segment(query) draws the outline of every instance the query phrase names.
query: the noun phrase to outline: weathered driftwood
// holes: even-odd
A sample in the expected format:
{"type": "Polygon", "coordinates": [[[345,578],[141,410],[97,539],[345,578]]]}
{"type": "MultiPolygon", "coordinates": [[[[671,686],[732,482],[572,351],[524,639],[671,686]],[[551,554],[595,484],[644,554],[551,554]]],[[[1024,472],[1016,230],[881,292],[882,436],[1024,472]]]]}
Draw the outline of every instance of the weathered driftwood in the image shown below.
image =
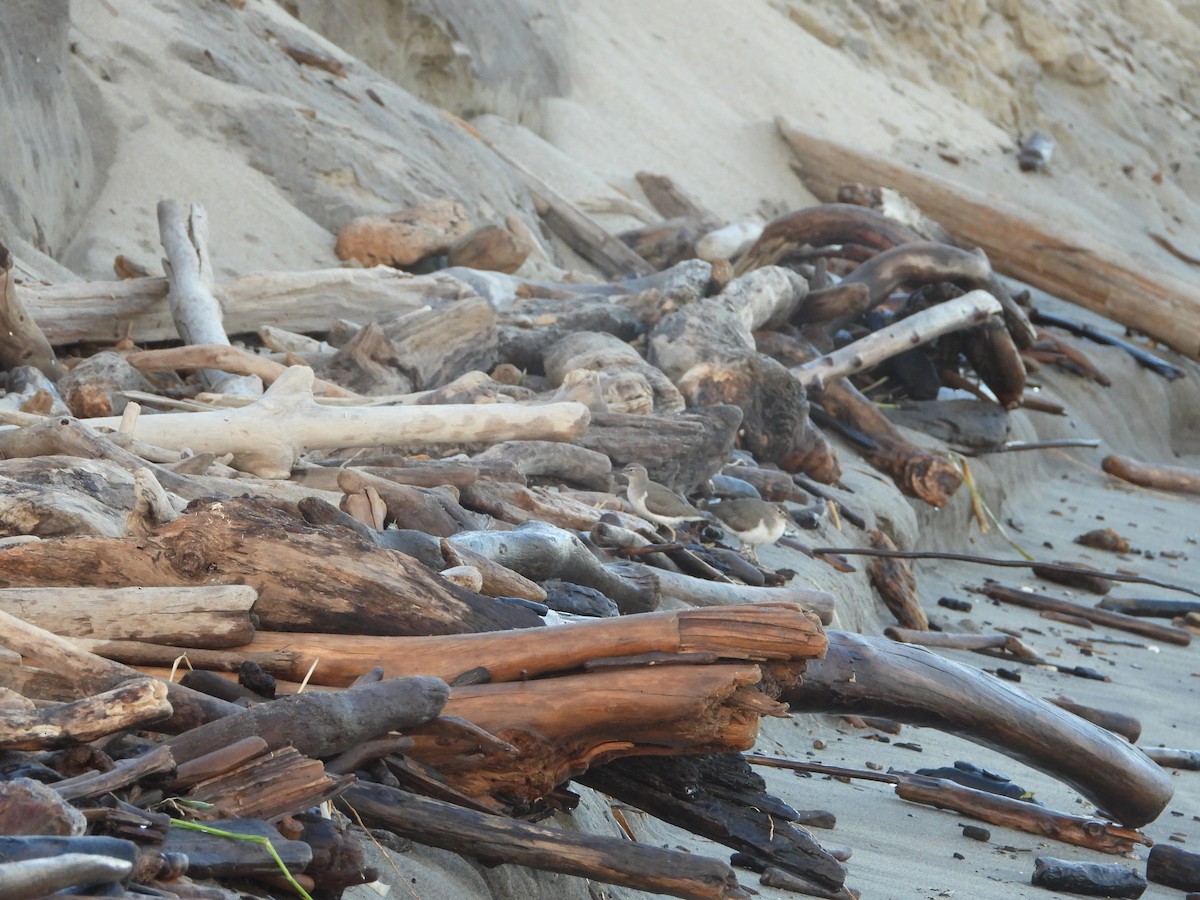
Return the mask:
{"type": "Polygon", "coordinates": [[[544,602],[548,593],[543,587],[512,570],[472,550],[464,545],[457,545],[447,540],[441,540],[440,545],[443,556],[448,566],[471,566],[480,573],[481,581],[479,592],[491,597],[515,597],[537,602],[544,602]]]}
{"type": "Polygon", "coordinates": [[[607,277],[642,276],[651,274],[655,269],[618,239],[607,232],[568,199],[508,154],[493,145],[492,150],[510,165],[529,190],[539,213],[550,229],[560,236],[581,256],[594,265],[607,277]]]}
{"type": "Polygon", "coordinates": [[[125,730],[143,727],[169,717],[173,710],[167,699],[167,684],[152,678],[137,678],[126,682],[112,689],[75,702],[45,706],[35,710],[0,709],[0,750],[42,750],[88,743],[125,730]]]}
{"type": "Polygon", "coordinates": [[[390,214],[361,216],[348,223],[339,232],[334,251],[341,260],[354,259],[366,266],[385,265],[400,267],[409,266],[428,256],[445,254],[453,242],[469,233],[474,228],[469,213],[460,201],[444,198],[436,198],[390,214]]]}
{"type": "Polygon", "coordinates": [[[700,607],[719,606],[766,601],[798,604],[817,615],[825,626],[831,622],[835,606],[834,595],[826,591],[810,589],[798,586],[768,587],[753,587],[725,582],[710,581],[661,570],[653,570],[658,581],[662,596],[700,607]]]}
{"type": "MultiPolygon", "coordinates": [[[[173,825],[168,832],[163,848],[167,852],[184,854],[189,861],[188,873],[197,878],[270,876],[279,874],[279,864],[261,844],[227,838],[173,825]]],[[[266,822],[248,819],[217,819],[202,823],[208,826],[237,834],[266,838],[288,871],[295,873],[303,872],[312,860],[312,851],[305,842],[285,839],[276,828],[266,822]]]]}
{"type": "Polygon", "coordinates": [[[416,745],[406,754],[436,768],[452,786],[471,796],[490,797],[507,802],[532,802],[591,766],[622,756],[739,751],[754,745],[760,716],[786,714],[786,708],[767,694],[800,677],[803,662],[775,663],[769,683],[758,689],[765,676],[758,665],[721,662],[713,665],[671,665],[599,670],[549,679],[454,687],[445,712],[465,719],[519,748],[517,754],[499,748],[457,745],[425,736],[423,727],[408,731],[416,745]]]}
{"type": "Polygon", "coordinates": [[[4,486],[0,499],[0,532],[9,535],[35,535],[41,537],[91,535],[114,537],[143,533],[157,524],[157,518],[139,505],[138,476],[101,460],[83,460],[65,456],[49,455],[32,458],[7,459],[0,462],[0,483],[4,486]]]}
{"type": "Polygon", "coordinates": [[[1112,711],[1099,709],[1076,703],[1064,697],[1046,698],[1052,703],[1111,732],[1122,736],[1132,743],[1136,743],[1141,734],[1142,726],[1139,720],[1132,716],[1112,711]]]}
{"type": "MultiPolygon", "coordinates": [[[[0,893],[11,900],[34,900],[72,887],[90,887],[102,889],[106,886],[116,884],[128,878],[133,870],[134,862],[97,852],[68,852],[61,849],[46,849],[48,855],[0,863],[0,893]]],[[[123,842],[132,848],[133,843],[123,842]]]]}
{"type": "Polygon", "coordinates": [[[1132,616],[1044,595],[1004,587],[1000,585],[991,584],[984,587],[982,593],[995,600],[1041,611],[1049,611],[1069,615],[1166,643],[1182,646],[1190,645],[1191,635],[1186,630],[1151,622],[1132,616]]]}
{"type": "Polygon", "coordinates": [[[1139,832],[1097,820],[1056,812],[1035,804],[962,785],[951,780],[898,772],[899,778],[895,787],[896,795],[904,799],[965,814],[989,823],[1007,827],[1116,855],[1130,853],[1135,844],[1150,845],[1151,841],[1139,832]]]}
{"type": "Polygon", "coordinates": [[[175,771],[175,761],[166,745],[159,745],[136,756],[115,761],[107,771],[94,769],[54,783],[53,791],[65,800],[75,800],[100,795],[121,789],[145,777],[175,771]]]}
{"type": "Polygon", "coordinates": [[[583,331],[566,335],[545,348],[543,363],[546,375],[555,386],[577,385],[586,377],[589,384],[596,383],[597,402],[588,404],[597,411],[609,411],[648,414],[652,412],[669,413],[682,411],[686,406],[685,400],[666,373],[645,361],[634,348],[616,336],[603,332],[583,331]]]}
{"type": "Polygon", "coordinates": [[[315,757],[331,756],[344,751],[358,743],[392,731],[413,728],[438,715],[449,697],[449,687],[440,679],[429,677],[394,678],[341,691],[297,694],[243,710],[176,736],[170,740],[171,754],[181,764],[248,737],[261,736],[272,750],[291,744],[300,754],[315,757]]]}
{"type": "Polygon", "coordinates": [[[465,509],[443,488],[426,488],[397,483],[358,467],[336,470],[337,487],[347,494],[353,494],[371,487],[385,504],[389,523],[395,523],[397,527],[415,529],[440,537],[448,536],[466,528],[486,527],[487,521],[477,514],[465,509]]]}
{"type": "MultiPolygon", "coordinates": [[[[874,557],[868,563],[867,570],[870,583],[901,627],[918,631],[926,631],[930,625],[922,608],[911,566],[905,560],[880,557],[874,557]]],[[[891,550],[896,548],[894,542],[882,531],[874,530],[868,533],[867,538],[872,547],[891,550]]]]}
{"type": "Polygon", "coordinates": [[[1142,747],[1142,751],[1159,765],[1165,768],[1169,768],[1195,771],[1200,769],[1200,751],[1173,748],[1157,747],[1142,747]]]}
{"type": "Polygon", "coordinates": [[[976,290],[955,299],[942,303],[887,326],[839,349],[792,369],[793,374],[804,386],[819,389],[832,378],[849,375],[868,369],[898,354],[934,340],[943,335],[964,329],[978,327],[990,317],[1001,312],[1001,306],[990,293],[976,290]]]}
{"type": "Polygon", "coordinates": [[[872,465],[891,476],[902,491],[935,507],[943,506],[961,485],[963,477],[960,471],[951,461],[917,447],[903,437],[878,409],[865,398],[844,378],[837,378],[827,383],[822,390],[813,392],[814,399],[821,403],[827,412],[872,438],[878,446],[866,455],[872,465]]]}
{"type": "MultiPolygon", "coordinates": [[[[206,212],[201,205],[193,203],[186,218],[175,200],[161,200],[157,207],[160,237],[166,256],[163,265],[169,284],[168,301],[179,335],[187,345],[203,344],[228,345],[229,341],[222,323],[222,309],[212,290],[214,276],[207,246],[208,234],[206,212]]],[[[217,369],[200,369],[200,377],[210,389],[228,393],[255,395],[262,393],[262,381],[256,377],[235,376],[217,369]]]]}
{"type": "Polygon", "coordinates": [[[1015,204],[949,180],[803,132],[781,120],[776,124],[801,165],[806,185],[821,199],[832,200],[843,181],[864,181],[893,187],[911,199],[964,243],[984,249],[996,269],[1153,337],[1194,359],[1200,358],[1200,291],[1195,286],[1151,268],[1122,249],[1110,246],[1068,222],[1047,220],[1015,204]]]}
{"type": "Polygon", "coordinates": [[[753,858],[759,865],[770,864],[803,877],[831,891],[842,887],[846,871],[803,829],[790,826],[797,813],[767,793],[763,780],[752,771],[739,753],[681,757],[634,757],[593,768],[580,779],[583,783],[672,824],[724,844],[753,858]]]}
{"type": "Polygon", "coordinates": [[[706,218],[719,221],[718,217],[676,184],[669,176],[640,170],[635,176],[646,198],[658,213],[667,219],[683,216],[706,218]]]}
{"type": "Polygon", "coordinates": [[[882,715],[901,722],[939,728],[1006,753],[1073,786],[1119,822],[1135,828],[1157,818],[1174,792],[1169,777],[1139,751],[1118,737],[1048,703],[1029,696],[1012,685],[971,668],[941,658],[923,648],[837,631],[828,631],[830,645],[825,658],[810,661],[802,684],[786,690],[781,697],[797,711],[882,715]],[[935,679],[940,688],[929,689],[935,679]]]}
{"type": "Polygon", "coordinates": [[[1144,487],[1165,491],[1200,494],[1200,471],[1186,467],[1145,463],[1120,454],[1109,454],[1102,461],[1102,467],[1105,472],[1127,482],[1144,487]]]}
{"type": "Polygon", "coordinates": [[[631,463],[643,464],[653,480],[682,493],[694,491],[723,466],[730,458],[742,416],[740,409],[727,403],[716,406],[668,415],[643,416],[617,413],[596,414],[587,431],[572,442],[609,456],[615,469],[620,469],[631,463]]]}
{"type": "Polygon", "coordinates": [[[725,862],[632,842],[626,839],[570,832],[489,815],[382,785],[360,783],[349,787],[338,801],[368,824],[423,843],[491,861],[498,860],[692,900],[728,900],[749,897],[738,885],[734,873],[725,862]]]}
{"type": "Polygon", "coordinates": [[[271,672],[281,678],[299,680],[320,660],[312,675],[312,683],[343,686],[378,665],[388,677],[412,674],[431,674],[453,683],[470,670],[481,668],[492,683],[577,671],[591,660],[658,653],[671,656],[704,653],[731,660],[808,658],[820,654],[825,644],[815,615],[794,604],[756,603],[713,610],[684,610],[578,622],[566,627],[445,636],[398,638],[259,632],[250,644],[225,654],[231,660],[241,655],[258,660],[274,659],[271,672]]]}
{"type": "Polygon", "coordinates": [[[1038,856],[1035,860],[1035,868],[1030,880],[1032,884],[1046,889],[1081,895],[1120,898],[1139,898],[1148,886],[1147,880],[1140,873],[1123,865],[1106,865],[1038,856]]]}
{"type": "Polygon", "coordinates": [[[69,408],[69,413],[81,418],[118,415],[122,414],[128,401],[123,392],[130,391],[145,393],[153,390],[151,383],[121,355],[112,351],[102,351],[83,360],[72,368],[57,384],[64,401],[69,408]]]}
{"type": "Polygon", "coordinates": [[[509,482],[495,482],[488,480],[480,480],[462,489],[460,500],[466,507],[494,517],[490,527],[496,527],[498,522],[516,525],[538,522],[544,522],[557,527],[574,530],[588,530],[604,517],[614,517],[629,527],[637,527],[639,521],[636,516],[626,513],[615,498],[607,494],[599,495],[601,499],[594,503],[595,494],[585,494],[586,500],[581,500],[564,491],[555,491],[545,487],[527,487],[509,482]]]}
{"type": "Polygon", "coordinates": [[[806,246],[822,246],[836,244],[855,244],[877,251],[884,251],[901,244],[919,240],[920,236],[913,230],[872,209],[850,204],[828,203],[786,214],[769,222],[758,239],[736,264],[735,273],[740,274],[765,265],[785,264],[792,255],[806,246]]]}
{"type": "Polygon", "coordinates": [[[0,368],[7,370],[26,365],[35,366],[49,378],[55,381],[61,374],[54,352],[34,317],[30,313],[17,290],[13,278],[13,258],[7,247],[0,243],[0,368]]]}
{"type": "Polygon", "coordinates": [[[1164,843],[1157,843],[1150,851],[1147,861],[1147,880],[1185,891],[1200,891],[1200,854],[1164,843]]]}
{"type": "Polygon", "coordinates": [[[534,250],[532,244],[523,237],[500,225],[488,224],[477,228],[457,239],[447,250],[447,264],[452,267],[467,267],[482,270],[498,271],[511,274],[521,266],[534,250]]]}
{"type": "Polygon", "coordinates": [[[0,589],[0,609],[63,637],[120,640],[139,640],[160,644],[181,644],[214,649],[236,646],[249,642],[255,632],[249,611],[257,599],[257,591],[244,585],[214,585],[194,587],[98,589],[78,586],[0,589]]]}
{"type": "Polygon", "coordinates": [[[1200,600],[1183,600],[1163,598],[1126,598],[1107,596],[1097,604],[1098,608],[1133,616],[1155,618],[1168,618],[1183,617],[1190,613],[1200,613],[1200,600]]]}
{"type": "MultiPolygon", "coordinates": [[[[890,626],[884,629],[885,636],[896,641],[924,646],[965,650],[1001,650],[1017,658],[1041,661],[1041,657],[1020,639],[1011,635],[1000,633],[961,633],[941,631],[920,630],[911,628],[890,626]]],[[[1074,712],[1064,705],[1056,702],[1057,705],[1074,712]]]]}
{"type": "Polygon", "coordinates": [[[772,322],[785,322],[803,300],[808,288],[801,277],[777,266],[756,270],[730,283],[720,296],[688,304],[663,318],[650,335],[648,358],[676,384],[690,407],[707,407],[717,404],[732,404],[743,411],[742,432],[745,449],[766,462],[781,462],[797,452],[797,445],[808,436],[806,399],[783,366],[758,352],[751,331],[772,322]]]}
{"type": "Polygon", "coordinates": [[[712,230],[717,221],[697,216],[680,216],[619,233],[615,236],[654,268],[660,270],[665,269],[682,261],[695,258],[697,242],[712,230]]]}
{"type": "Polygon", "coordinates": [[[967,251],[945,244],[918,241],[906,243],[878,253],[859,265],[845,277],[844,282],[866,284],[869,291],[869,306],[877,306],[901,288],[912,289],[927,284],[950,282],[965,290],[982,289],[993,275],[987,257],[981,250],[967,251]]]}
{"type": "MultiPolygon", "coordinates": [[[[572,439],[587,429],[589,414],[585,407],[575,404],[414,407],[336,409],[317,404],[312,396],[313,371],[305,367],[290,367],[255,404],[238,409],[139,417],[133,435],[158,446],[235,454],[238,465],[265,477],[286,478],[300,453],[314,449],[410,443],[424,445],[444,443],[493,442],[517,438],[572,439]]],[[[94,427],[116,428],[119,423],[109,418],[88,421],[94,427]]]]}
{"type": "MultiPolygon", "coordinates": [[[[52,667],[65,684],[67,695],[56,699],[88,697],[98,688],[104,689],[117,688],[132,679],[141,679],[141,673],[119,663],[108,661],[77,647],[69,641],[0,611],[0,644],[31,659],[52,667]]],[[[168,719],[155,723],[156,730],[171,731],[184,730],[227,714],[239,708],[174,684],[168,684],[167,695],[172,713],[168,719]]]]}
{"type": "Polygon", "coordinates": [[[198,503],[191,511],[146,537],[135,539],[81,539],[34,543],[6,549],[0,587],[21,587],[72,584],[98,587],[161,586],[223,583],[248,584],[260,593],[253,611],[264,627],[279,630],[323,630],[359,633],[449,633],[537,624],[535,615],[453,587],[409,557],[358,541],[342,529],[312,527],[296,518],[248,499],[198,503]]]}
{"type": "MultiPolygon", "coordinates": [[[[223,372],[256,377],[268,385],[284,374],[288,367],[261,356],[227,344],[211,343],[164,349],[136,351],[127,355],[124,360],[136,369],[146,372],[195,369],[218,369],[223,372]]],[[[314,379],[313,394],[354,399],[362,399],[354,392],[322,379],[314,379]]],[[[214,386],[212,390],[225,390],[214,386]]]]}
{"type": "Polygon", "coordinates": [[[505,566],[535,582],[555,578],[595,588],[614,601],[626,613],[649,611],[657,607],[661,597],[658,582],[644,569],[623,564],[603,564],[591,552],[578,536],[570,531],[534,520],[512,531],[507,532],[483,531],[459,533],[449,540],[452,545],[464,547],[505,566]]]}
{"type": "Polygon", "coordinates": [[[87,822],[82,813],[46,784],[28,777],[12,777],[0,784],[0,834],[9,835],[77,836],[84,834],[87,828],[87,822]]]}
{"type": "Polygon", "coordinates": [[[511,462],[523,478],[542,478],[607,492],[612,489],[612,462],[606,455],[572,444],[557,442],[530,440],[518,440],[498,443],[472,458],[475,462],[498,460],[511,462]]]}
{"type": "MultiPolygon", "coordinates": [[[[223,307],[227,334],[253,333],[265,324],[277,324],[297,332],[325,332],[336,319],[372,321],[384,314],[395,315],[462,298],[473,293],[462,281],[441,274],[416,276],[381,266],[370,268],[343,268],[294,273],[249,274],[213,288],[223,307]]],[[[92,282],[45,287],[31,285],[24,293],[30,308],[52,345],[89,341],[114,343],[128,337],[140,343],[179,339],[167,305],[168,281],[164,278],[138,278],[130,281],[92,282]]]]}

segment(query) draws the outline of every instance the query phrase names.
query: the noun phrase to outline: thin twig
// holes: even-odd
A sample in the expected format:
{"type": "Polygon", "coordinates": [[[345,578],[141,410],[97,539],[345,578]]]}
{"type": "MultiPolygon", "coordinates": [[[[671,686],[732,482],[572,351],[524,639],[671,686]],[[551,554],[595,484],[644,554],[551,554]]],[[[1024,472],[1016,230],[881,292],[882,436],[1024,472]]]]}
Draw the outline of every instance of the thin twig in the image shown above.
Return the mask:
{"type": "Polygon", "coordinates": [[[910,551],[863,548],[812,548],[812,553],[818,555],[857,555],[904,559],[941,559],[1001,567],[1024,568],[1040,567],[1049,572],[1061,574],[1086,575],[1120,582],[1144,584],[1200,597],[1200,591],[1180,585],[1143,576],[1104,572],[1089,568],[1050,562],[1003,559],[967,554],[916,550],[910,551]]]}

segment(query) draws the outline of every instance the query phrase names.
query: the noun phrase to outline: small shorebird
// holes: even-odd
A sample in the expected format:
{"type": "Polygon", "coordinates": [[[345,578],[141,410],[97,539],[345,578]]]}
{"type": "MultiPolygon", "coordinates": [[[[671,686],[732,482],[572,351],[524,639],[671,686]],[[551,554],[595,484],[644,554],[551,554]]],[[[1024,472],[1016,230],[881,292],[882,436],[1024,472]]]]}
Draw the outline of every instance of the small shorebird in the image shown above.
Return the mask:
{"type": "Polygon", "coordinates": [[[714,515],[728,532],[737,537],[742,544],[750,547],[749,556],[757,564],[757,545],[774,544],[783,534],[787,523],[786,511],[780,505],[755,498],[735,498],[707,505],[706,510],[714,515]]]}
{"type": "Polygon", "coordinates": [[[707,516],[674,491],[650,479],[644,466],[632,462],[621,471],[628,481],[627,497],[638,514],[649,521],[666,526],[674,532],[675,526],[691,521],[706,520],[707,516]]]}

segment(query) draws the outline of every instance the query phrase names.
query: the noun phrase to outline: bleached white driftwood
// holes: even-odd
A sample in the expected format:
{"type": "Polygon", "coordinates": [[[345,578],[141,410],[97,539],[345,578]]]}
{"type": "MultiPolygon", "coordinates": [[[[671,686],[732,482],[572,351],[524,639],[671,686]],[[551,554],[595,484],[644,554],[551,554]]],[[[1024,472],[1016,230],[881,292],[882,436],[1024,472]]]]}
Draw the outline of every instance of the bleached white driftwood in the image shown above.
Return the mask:
{"type": "MultiPolygon", "coordinates": [[[[246,275],[216,286],[214,292],[224,308],[224,325],[228,334],[254,333],[265,324],[280,324],[295,332],[326,331],[334,320],[370,321],[472,296],[474,292],[459,280],[440,274],[417,276],[384,266],[367,269],[343,268],[290,273],[286,272],[246,275]]],[[[115,342],[127,336],[141,344],[179,337],[166,302],[169,286],[166,278],[141,278],[117,282],[93,282],[40,287],[32,283],[22,287],[25,301],[53,346],[84,341],[115,342]]]]}
{"type": "MultiPolygon", "coordinates": [[[[521,403],[390,407],[330,407],[317,404],[312,395],[314,372],[306,367],[290,367],[257,402],[245,407],[198,413],[171,413],[140,417],[134,428],[134,436],[157,446],[178,449],[186,447],[195,452],[233,453],[235,466],[262,477],[287,478],[299,454],[309,450],[408,444],[494,443],[517,439],[568,440],[583,434],[591,420],[588,408],[578,403],[525,404],[521,403]]],[[[118,418],[85,420],[93,427],[116,429],[121,422],[118,418]]]]}
{"type": "Polygon", "coordinates": [[[792,368],[791,372],[806,387],[813,387],[819,390],[830,380],[865,370],[893,356],[952,332],[981,325],[991,317],[1003,314],[1001,304],[994,296],[984,290],[975,290],[904,319],[810,362],[792,368]]]}
{"type": "MultiPolygon", "coordinates": [[[[173,200],[162,200],[157,205],[160,239],[167,257],[162,263],[170,285],[168,300],[179,335],[187,345],[205,344],[230,345],[222,322],[222,309],[212,290],[213,274],[207,247],[207,216],[201,204],[192,204],[186,220],[179,204],[173,200]]],[[[217,369],[200,369],[199,374],[210,390],[254,396],[262,393],[262,382],[258,377],[233,375],[217,369]]]]}

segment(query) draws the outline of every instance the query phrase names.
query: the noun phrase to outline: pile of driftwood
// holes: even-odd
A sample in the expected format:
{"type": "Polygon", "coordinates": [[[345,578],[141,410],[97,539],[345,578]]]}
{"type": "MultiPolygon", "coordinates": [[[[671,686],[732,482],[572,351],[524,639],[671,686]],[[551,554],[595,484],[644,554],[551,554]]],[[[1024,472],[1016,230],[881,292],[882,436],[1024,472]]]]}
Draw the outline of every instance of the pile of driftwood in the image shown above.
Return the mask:
{"type": "MultiPolygon", "coordinates": [[[[827,509],[861,527],[854,511],[823,499],[841,468],[823,429],[836,428],[910,496],[941,506],[964,482],[959,465],[910,443],[862,391],[885,376],[889,395],[932,399],[942,386],[965,387],[1003,408],[1022,404],[1027,359],[1081,363],[1070,337],[1042,334],[980,252],[960,249],[928,222],[915,229],[870,206],[834,202],[780,217],[748,242],[659,177],[641,181],[665,220],[616,239],[526,171],[545,221],[613,282],[513,275],[544,252],[527,226],[471,223],[450,203],[353,223],[338,240],[339,255],[384,266],[213,281],[202,209],[159,204],[166,277],[52,287],[19,280],[3,253],[0,359],[8,376],[0,406],[0,682],[3,686],[0,895],[23,899],[74,887],[116,896],[232,897],[221,885],[249,880],[323,897],[382,875],[364,862],[365,826],[494,862],[518,863],[683,897],[744,897],[731,867],[719,860],[535,824],[576,802],[572,780],[728,846],[766,882],[822,896],[849,897],[844,871],[737,755],[753,745],[760,717],[796,710],[878,715],[945,728],[1016,755],[1072,784],[1121,824],[1029,812],[939,779],[898,778],[897,792],[1114,852],[1127,851],[1170,799],[1169,779],[1133,746],[1061,708],[910,645],[828,630],[836,600],[737,552],[779,536],[755,530],[780,505],[801,518],[827,509]],[[749,501],[750,525],[703,506],[718,498],[749,501]],[[615,473],[646,468],[653,492],[643,499],[615,473]]],[[[927,626],[907,564],[884,533],[872,532],[872,582],[912,643],[927,626]]],[[[1004,642],[986,647],[1020,659],[1023,648],[1004,642]]]]}

